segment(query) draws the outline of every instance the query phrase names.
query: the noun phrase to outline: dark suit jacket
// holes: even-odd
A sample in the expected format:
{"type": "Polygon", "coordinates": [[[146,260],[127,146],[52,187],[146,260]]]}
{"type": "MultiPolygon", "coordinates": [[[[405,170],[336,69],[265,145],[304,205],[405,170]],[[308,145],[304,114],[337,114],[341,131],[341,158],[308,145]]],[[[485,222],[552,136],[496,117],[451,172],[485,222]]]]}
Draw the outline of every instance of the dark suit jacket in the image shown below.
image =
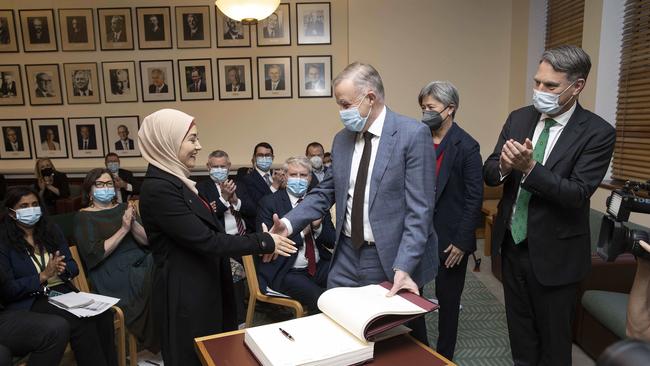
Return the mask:
{"type": "MultiPolygon", "coordinates": [[[[256,169],[252,169],[249,173],[241,177],[241,184],[245,186],[246,193],[249,197],[250,202],[251,202],[257,207],[262,197],[273,193],[270,188],[256,169]]],[[[270,176],[272,171],[269,171],[270,176]]]]}
{"type": "MultiPolygon", "coordinates": [[[[73,95],[76,96],[81,96],[81,91],[80,93],[79,89],[74,88],[73,91],[73,95]]],[[[88,91],[88,95],[91,96],[93,95],[93,91],[89,89],[88,91]]]]}
{"type": "MultiPolygon", "coordinates": [[[[221,202],[219,192],[213,180],[209,178],[198,183],[196,187],[201,195],[206,198],[207,202],[212,205],[213,201],[216,206],[215,214],[220,223],[225,226],[224,213],[230,209],[221,202]]],[[[246,192],[246,187],[242,184],[237,184],[236,193],[241,202],[240,213],[246,225],[246,230],[249,234],[256,231],[254,226],[257,206],[251,201],[249,196],[246,192]]]]}
{"type": "Polygon", "coordinates": [[[199,23],[197,29],[196,33],[192,33],[190,28],[185,23],[184,28],[184,40],[204,40],[204,38],[203,25],[199,23]]]}
{"type": "MultiPolygon", "coordinates": [[[[308,189],[310,192],[312,188],[316,187],[319,183],[318,177],[312,172],[311,175],[311,179],[308,189]]],[[[328,167],[324,167],[323,170],[324,174],[325,173],[328,171],[328,167]]],[[[324,175],[323,178],[324,180],[324,175]]]]}
{"type": "Polygon", "coordinates": [[[71,43],[84,43],[88,42],[88,37],[86,32],[80,30],[75,32],[73,31],[68,31],[68,41],[71,43]]]}
{"type": "MultiPolygon", "coordinates": [[[[115,142],[115,150],[124,150],[122,145],[121,140],[119,140],[115,142]]],[[[130,138],[127,139],[128,143],[128,146],[130,150],[134,149],[134,140],[130,138]]]]}
{"type": "Polygon", "coordinates": [[[118,173],[119,178],[128,183],[132,185],[132,190],[133,191],[129,192],[125,189],[121,189],[121,193],[123,201],[126,201],[132,195],[139,195],[140,189],[140,184],[138,180],[136,180],[132,172],[128,170],[119,168],[118,173]]]}
{"type": "MultiPolygon", "coordinates": [[[[117,41],[115,42],[126,42],[126,31],[124,30],[122,30],[118,35],[117,41]]],[[[115,32],[111,31],[109,31],[107,37],[107,41],[110,42],[114,42],[115,34],[115,32]]]]}
{"type": "MultiPolygon", "coordinates": [[[[39,279],[39,274],[30,256],[26,251],[17,249],[9,241],[3,223],[0,231],[0,246],[0,268],[7,280],[4,287],[0,288],[0,298],[2,298],[6,308],[17,310],[22,309],[29,310],[35,299],[33,295],[43,289],[39,279]]],[[[78,275],[78,268],[70,253],[66,240],[60,228],[55,224],[51,223],[56,242],[60,253],[65,256],[66,270],[61,278],[72,278],[78,275]]]]}
{"type": "Polygon", "coordinates": [[[163,334],[161,346],[165,355],[165,363],[174,366],[199,364],[194,348],[194,337],[236,329],[236,314],[229,257],[274,252],[274,242],[269,234],[251,234],[244,236],[229,236],[205,203],[178,178],[156,167],[149,165],[142,187],[140,198],[140,211],[153,255],[155,264],[151,304],[154,320],[163,334]]]}
{"type": "MultiPolygon", "coordinates": [[[[268,286],[276,290],[280,289],[282,281],[287,272],[292,268],[297,258],[297,252],[288,257],[278,257],[277,259],[268,263],[257,262],[256,266],[260,289],[265,294],[266,288],[268,286]]],[[[279,217],[282,217],[292,209],[291,201],[286,190],[282,189],[270,195],[265,196],[261,201],[259,205],[256,226],[258,231],[262,232],[262,222],[269,228],[273,225],[273,214],[277,213],[279,217]]],[[[315,240],[315,244],[320,256],[321,261],[331,259],[331,254],[326,248],[333,249],[335,240],[335,229],[328,212],[323,218],[321,235],[315,240]]],[[[289,238],[296,243],[296,247],[299,248],[304,244],[300,232],[296,232],[289,238]]]]}
{"type": "MultiPolygon", "coordinates": [[[[231,89],[233,89],[232,84],[228,83],[230,84],[226,84],[226,91],[230,92],[234,91],[231,89]]],[[[245,85],[244,83],[240,83],[239,86],[239,90],[237,91],[241,92],[245,91],[245,85]]]]}
{"type": "Polygon", "coordinates": [[[56,95],[50,92],[46,92],[42,90],[39,88],[38,87],[35,91],[35,95],[38,97],[52,97],[56,95]]]}
{"type": "MultiPolygon", "coordinates": [[[[284,79],[281,78],[278,82],[278,84],[276,88],[276,90],[285,90],[285,83],[284,79]]],[[[265,90],[270,91],[272,90],[272,82],[270,79],[266,79],[265,82],[265,90]]]]}
{"type": "MultiPolygon", "coordinates": [[[[546,286],[555,286],[578,282],[583,279],[590,267],[590,239],[589,218],[590,198],[606,173],[614,147],[615,131],[611,125],[595,114],[584,109],[578,104],[544,165],[538,163],[520,186],[532,193],[528,210],[528,244],[532,268],[539,282],[546,286]]],[[[510,138],[520,142],[528,138],[532,139],[535,127],[541,116],[531,105],[511,112],[504,125],[494,151],[485,162],[483,169],[484,180],[490,187],[504,183],[503,196],[498,206],[498,212],[492,233],[493,255],[499,253],[506,234],[522,176],[521,172],[513,171],[500,183],[499,158],[503,144],[510,138]]]]}
{"type": "MultiPolygon", "coordinates": [[[[153,84],[152,84],[150,85],[149,86],[149,93],[157,93],[156,88],[157,87],[153,84]]],[[[161,89],[160,93],[168,93],[168,85],[166,84],[165,83],[161,89]]]]}
{"type": "Polygon", "coordinates": [[[16,96],[17,92],[16,87],[16,83],[17,82],[13,81],[9,85],[5,82],[2,82],[2,86],[0,88],[0,94],[5,95],[11,94],[16,96]]]}
{"type": "MultiPolygon", "coordinates": [[[[87,149],[92,150],[97,149],[97,147],[96,140],[94,135],[91,135],[88,140],[87,149]]],[[[83,140],[81,136],[79,135],[77,136],[78,144],[78,148],[81,150],[83,147],[83,140]]]]}
{"type": "Polygon", "coordinates": [[[198,90],[196,90],[194,83],[190,83],[188,86],[189,93],[190,92],[204,92],[207,90],[206,87],[205,80],[204,82],[203,78],[199,84],[198,90]]]}
{"type": "Polygon", "coordinates": [[[29,34],[30,39],[30,43],[37,44],[48,43],[50,42],[50,38],[49,33],[47,29],[44,29],[41,34],[38,38],[38,34],[34,31],[30,29],[29,34]]]}
{"type": "Polygon", "coordinates": [[[164,30],[160,27],[159,26],[156,31],[147,26],[145,28],[145,40],[148,41],[161,41],[165,39],[165,35],[164,30]]]}
{"type": "MultiPolygon", "coordinates": [[[[8,152],[9,151],[14,151],[13,148],[11,142],[6,138],[4,139],[5,143],[5,146],[8,152]]],[[[17,140],[16,143],[18,145],[18,149],[16,150],[15,151],[24,151],[24,148],[22,142],[19,140],[17,140]]]]}
{"type": "Polygon", "coordinates": [[[476,250],[476,243],[475,230],[480,221],[483,192],[482,173],[482,164],[479,143],[455,123],[454,123],[442,141],[442,161],[437,181],[436,196],[436,205],[434,213],[434,225],[438,238],[438,250],[442,259],[443,252],[450,244],[454,244],[468,255],[476,250]]]}
{"type": "MultiPolygon", "coordinates": [[[[55,171],[53,175],[53,186],[59,189],[59,196],[55,195],[54,193],[47,189],[45,189],[43,196],[44,201],[48,209],[50,214],[54,214],[56,209],[56,201],[59,199],[66,198],[70,197],[70,190],[69,185],[66,174],[58,171],[55,171]]],[[[36,181],[33,187],[37,192],[40,190],[38,185],[38,181],[36,181]]]]}

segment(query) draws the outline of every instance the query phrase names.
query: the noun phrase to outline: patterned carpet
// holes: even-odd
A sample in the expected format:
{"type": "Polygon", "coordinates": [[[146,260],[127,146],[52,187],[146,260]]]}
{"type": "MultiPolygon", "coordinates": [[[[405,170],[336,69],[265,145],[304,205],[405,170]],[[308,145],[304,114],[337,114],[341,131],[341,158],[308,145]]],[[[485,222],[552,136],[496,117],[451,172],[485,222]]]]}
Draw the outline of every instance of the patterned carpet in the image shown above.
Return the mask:
{"type": "MultiPolygon", "coordinates": [[[[461,301],[463,308],[460,314],[458,337],[454,360],[459,366],[499,366],[512,365],[505,312],[505,308],[492,294],[472,273],[468,271],[461,301]]],[[[427,330],[430,344],[435,347],[438,331],[438,312],[427,315],[427,330]]],[[[434,283],[425,286],[425,295],[430,298],[434,297],[434,283]]]]}

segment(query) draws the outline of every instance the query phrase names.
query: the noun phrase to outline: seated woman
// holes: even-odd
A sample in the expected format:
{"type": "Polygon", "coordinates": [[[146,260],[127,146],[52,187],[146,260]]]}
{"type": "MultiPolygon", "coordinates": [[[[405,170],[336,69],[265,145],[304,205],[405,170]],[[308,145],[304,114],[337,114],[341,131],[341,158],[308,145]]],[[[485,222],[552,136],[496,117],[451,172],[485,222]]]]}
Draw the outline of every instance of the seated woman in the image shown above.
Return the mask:
{"type": "Polygon", "coordinates": [[[124,310],[126,324],[130,332],[136,336],[149,350],[156,351],[158,347],[150,316],[149,306],[152,283],[153,261],[152,256],[147,248],[148,242],[144,228],[136,218],[135,206],[125,203],[117,203],[115,182],[109,170],[98,168],[90,171],[84,179],[82,190],[82,204],[85,208],[81,209],[74,218],[75,239],[94,291],[100,294],[120,298],[118,306],[124,310]]]}
{"type": "Polygon", "coordinates": [[[63,198],[68,198],[70,195],[70,190],[66,174],[56,170],[50,159],[44,158],[46,159],[38,159],[35,166],[35,171],[36,181],[33,188],[36,189],[49,214],[56,214],[56,200],[63,198]]]}
{"type": "Polygon", "coordinates": [[[75,289],[69,280],[78,274],[78,268],[71,255],[62,232],[56,225],[49,222],[46,214],[41,209],[42,203],[36,191],[28,187],[17,187],[8,189],[5,203],[9,211],[0,222],[0,267],[7,278],[5,285],[0,288],[0,295],[7,310],[26,310],[38,313],[54,315],[65,319],[70,327],[70,341],[78,366],[88,366],[118,365],[114,344],[113,315],[109,311],[94,317],[80,318],[49,303],[47,295],[55,292],[68,293],[75,289]]]}

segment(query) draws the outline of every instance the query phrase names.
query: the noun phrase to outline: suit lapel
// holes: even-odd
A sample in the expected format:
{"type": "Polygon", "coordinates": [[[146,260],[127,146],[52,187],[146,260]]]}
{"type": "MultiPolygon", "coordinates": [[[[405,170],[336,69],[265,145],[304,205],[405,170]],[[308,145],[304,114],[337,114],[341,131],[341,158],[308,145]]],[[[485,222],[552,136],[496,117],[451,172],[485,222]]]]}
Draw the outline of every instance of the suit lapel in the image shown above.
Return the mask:
{"type": "Polygon", "coordinates": [[[387,109],[383,128],[381,135],[377,152],[374,163],[370,184],[368,207],[372,207],[378,188],[380,182],[386,169],[390,159],[396,139],[397,126],[393,112],[387,109]]]}
{"type": "Polygon", "coordinates": [[[457,125],[453,124],[446,137],[450,139],[446,147],[443,152],[443,158],[440,169],[437,179],[438,179],[436,190],[436,200],[438,199],[444,190],[447,183],[449,179],[451,171],[454,165],[458,150],[456,146],[459,142],[455,133],[457,125]]]}
{"type": "Polygon", "coordinates": [[[193,212],[207,223],[222,232],[225,232],[213,215],[211,211],[206,207],[199,197],[191,192],[187,187],[183,186],[184,197],[193,212]]]}
{"type": "Polygon", "coordinates": [[[585,123],[587,117],[582,108],[578,103],[573,114],[569,120],[558,140],[554,146],[544,166],[550,169],[563,157],[568,149],[569,149],[582,133],[586,127],[585,123]]]}

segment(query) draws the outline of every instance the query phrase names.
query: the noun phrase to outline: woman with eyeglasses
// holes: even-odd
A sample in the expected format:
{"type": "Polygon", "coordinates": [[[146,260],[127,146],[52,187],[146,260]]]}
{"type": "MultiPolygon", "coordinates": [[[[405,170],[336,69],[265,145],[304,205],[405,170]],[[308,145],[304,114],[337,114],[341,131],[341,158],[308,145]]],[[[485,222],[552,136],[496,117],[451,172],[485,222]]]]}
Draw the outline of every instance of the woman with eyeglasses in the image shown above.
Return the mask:
{"type": "Polygon", "coordinates": [[[27,311],[58,316],[66,320],[70,328],[70,341],[78,366],[91,366],[118,365],[114,344],[113,314],[109,311],[93,317],[80,318],[49,303],[48,296],[54,296],[58,293],[66,293],[76,290],[69,280],[78,275],[78,267],[72,258],[65,238],[59,227],[49,221],[47,215],[42,209],[42,201],[35,190],[29,187],[16,186],[8,189],[5,203],[8,211],[0,221],[0,268],[6,278],[5,284],[0,287],[0,296],[6,309],[27,311]]]}
{"type": "Polygon", "coordinates": [[[120,298],[118,305],[124,312],[127,328],[149,349],[156,352],[158,347],[149,310],[153,261],[148,245],[146,233],[140,222],[134,205],[127,203],[117,203],[115,182],[110,170],[97,168],[90,171],[85,178],[82,187],[82,208],[74,218],[74,236],[93,291],[100,294],[120,298]]]}

